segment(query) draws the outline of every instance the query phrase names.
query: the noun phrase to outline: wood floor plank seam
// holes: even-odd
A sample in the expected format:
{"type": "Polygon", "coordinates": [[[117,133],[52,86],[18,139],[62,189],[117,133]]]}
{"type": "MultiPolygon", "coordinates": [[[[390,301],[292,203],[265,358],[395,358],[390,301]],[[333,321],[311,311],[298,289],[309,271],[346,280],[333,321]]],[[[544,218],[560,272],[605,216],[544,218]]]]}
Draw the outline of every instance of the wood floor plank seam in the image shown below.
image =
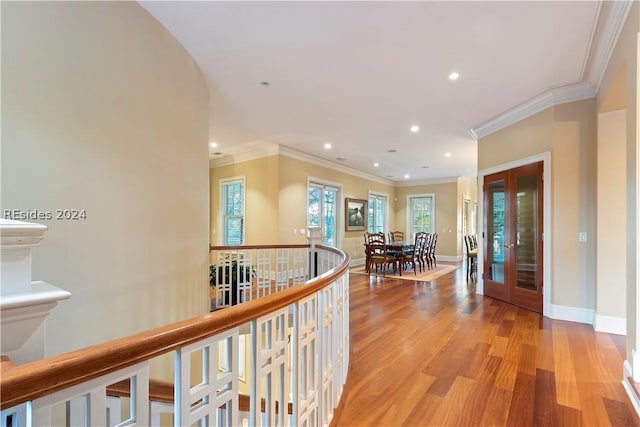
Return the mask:
{"type": "Polygon", "coordinates": [[[534,426],[573,427],[640,426],[640,421],[622,386],[622,367],[626,349],[624,337],[595,332],[592,326],[556,320],[475,293],[475,283],[467,281],[465,272],[460,268],[429,282],[414,282],[352,274],[350,278],[350,368],[341,401],[330,426],[465,426],[534,426]]]}

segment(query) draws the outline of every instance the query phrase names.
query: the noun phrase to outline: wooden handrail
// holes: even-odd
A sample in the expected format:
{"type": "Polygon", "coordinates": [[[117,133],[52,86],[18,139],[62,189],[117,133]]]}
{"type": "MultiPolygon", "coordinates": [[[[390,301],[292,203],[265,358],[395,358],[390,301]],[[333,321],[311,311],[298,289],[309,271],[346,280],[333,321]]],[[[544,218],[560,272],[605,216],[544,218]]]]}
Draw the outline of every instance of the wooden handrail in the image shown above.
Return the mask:
{"type": "MultiPolygon", "coordinates": [[[[283,308],[316,292],[334,281],[348,270],[350,256],[337,249],[318,245],[321,249],[341,254],[344,258],[340,265],[328,272],[313,279],[302,286],[293,287],[248,302],[140,333],[78,350],[10,368],[3,372],[0,381],[1,398],[0,409],[4,410],[20,404],[137,364],[212,336],[283,308]]],[[[265,248],[273,248],[277,246],[261,246],[265,248]]],[[[231,247],[241,250],[246,247],[231,247]]]]}
{"type": "Polygon", "coordinates": [[[15,366],[8,356],[4,355],[3,355],[1,356],[0,357],[0,374],[4,374],[7,370],[11,369],[15,366]]]}

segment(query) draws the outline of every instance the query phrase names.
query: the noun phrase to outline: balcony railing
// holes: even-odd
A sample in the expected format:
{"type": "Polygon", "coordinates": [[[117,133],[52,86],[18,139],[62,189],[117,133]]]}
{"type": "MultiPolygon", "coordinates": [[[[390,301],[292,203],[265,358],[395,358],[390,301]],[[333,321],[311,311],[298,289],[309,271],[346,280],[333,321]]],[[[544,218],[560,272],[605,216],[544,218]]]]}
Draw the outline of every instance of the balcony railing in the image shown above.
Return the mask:
{"type": "MultiPolygon", "coordinates": [[[[311,426],[328,425],[341,396],[349,361],[349,300],[348,257],[343,251],[323,246],[282,245],[272,246],[212,247],[212,263],[235,259],[255,272],[249,280],[241,279],[236,290],[239,304],[216,310],[208,314],[94,346],[22,365],[3,368],[0,381],[1,424],[15,426],[87,425],[166,425],[183,426],[200,425],[311,426]]],[[[217,298],[228,301],[231,288],[220,279],[217,298]]]]}

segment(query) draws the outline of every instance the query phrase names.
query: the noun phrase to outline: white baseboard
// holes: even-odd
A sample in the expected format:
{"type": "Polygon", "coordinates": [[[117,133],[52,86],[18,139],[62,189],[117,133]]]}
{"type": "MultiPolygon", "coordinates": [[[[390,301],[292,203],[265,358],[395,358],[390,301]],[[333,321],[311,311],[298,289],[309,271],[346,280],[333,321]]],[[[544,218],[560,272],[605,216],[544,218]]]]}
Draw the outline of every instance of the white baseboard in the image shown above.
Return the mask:
{"type": "Polygon", "coordinates": [[[551,304],[549,312],[544,315],[555,320],[562,320],[588,324],[593,325],[594,321],[594,310],[590,309],[566,306],[551,304]]]}
{"type": "Polygon", "coordinates": [[[462,257],[461,256],[457,256],[437,255],[436,256],[437,261],[450,262],[460,262],[462,261],[462,257]]]}
{"type": "Polygon", "coordinates": [[[626,335],[626,318],[608,316],[598,315],[596,312],[595,316],[595,320],[593,326],[596,331],[620,335],[626,335]]]}
{"type": "Polygon", "coordinates": [[[629,381],[629,378],[632,378],[632,370],[631,366],[626,359],[623,364],[623,377],[622,384],[637,414],[640,416],[640,400],[633,387],[629,381]]]}
{"type": "Polygon", "coordinates": [[[351,258],[349,263],[349,267],[364,266],[365,264],[365,258],[361,258],[355,259],[356,258],[351,258]]]}

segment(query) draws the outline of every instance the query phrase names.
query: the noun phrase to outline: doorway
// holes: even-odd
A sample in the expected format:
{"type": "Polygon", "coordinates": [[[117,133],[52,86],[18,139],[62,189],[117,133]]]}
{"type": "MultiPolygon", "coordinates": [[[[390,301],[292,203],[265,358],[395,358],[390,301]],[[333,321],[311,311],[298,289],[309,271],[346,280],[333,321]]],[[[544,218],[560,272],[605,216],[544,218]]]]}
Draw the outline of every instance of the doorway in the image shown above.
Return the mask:
{"type": "Polygon", "coordinates": [[[483,232],[483,278],[485,295],[511,303],[542,314],[543,300],[542,288],[543,280],[543,203],[544,199],[543,178],[543,161],[485,175],[483,183],[484,205],[483,232]]]}
{"type": "Polygon", "coordinates": [[[308,227],[319,227],[321,230],[322,241],[325,246],[337,247],[337,220],[338,204],[340,197],[340,190],[337,186],[325,184],[317,182],[310,182],[308,190],[308,199],[307,203],[308,223],[308,227]]]}

